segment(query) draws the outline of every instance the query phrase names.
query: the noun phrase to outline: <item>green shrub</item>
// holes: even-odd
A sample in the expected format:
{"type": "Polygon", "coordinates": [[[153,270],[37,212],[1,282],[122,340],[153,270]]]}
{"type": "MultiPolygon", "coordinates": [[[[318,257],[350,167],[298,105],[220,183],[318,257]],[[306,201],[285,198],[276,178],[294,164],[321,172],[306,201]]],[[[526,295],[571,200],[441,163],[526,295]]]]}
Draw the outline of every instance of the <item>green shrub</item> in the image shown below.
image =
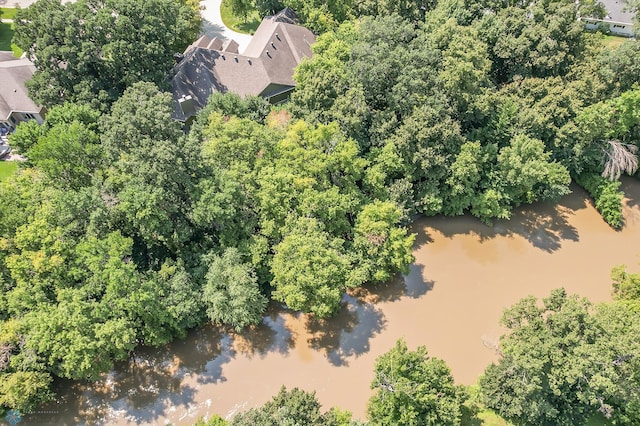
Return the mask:
{"type": "Polygon", "coordinates": [[[577,183],[585,189],[594,199],[596,208],[607,223],[614,228],[621,228],[623,224],[622,209],[622,201],[624,193],[618,190],[621,181],[611,181],[595,173],[583,173],[576,178],[577,183]]]}
{"type": "Polygon", "coordinates": [[[228,424],[228,422],[224,419],[218,415],[215,414],[206,421],[206,423],[202,417],[198,419],[194,425],[195,426],[224,426],[228,424]]]}

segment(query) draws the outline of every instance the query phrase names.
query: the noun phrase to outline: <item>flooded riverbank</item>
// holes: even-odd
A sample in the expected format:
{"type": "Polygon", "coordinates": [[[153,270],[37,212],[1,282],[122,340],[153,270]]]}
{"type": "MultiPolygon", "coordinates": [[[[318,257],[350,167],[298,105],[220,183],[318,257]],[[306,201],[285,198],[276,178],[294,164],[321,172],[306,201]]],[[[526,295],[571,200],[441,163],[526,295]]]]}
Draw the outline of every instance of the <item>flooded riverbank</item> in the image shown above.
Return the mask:
{"type": "Polygon", "coordinates": [[[340,316],[324,322],[310,321],[304,316],[272,306],[262,325],[240,335],[229,335],[210,325],[191,332],[186,339],[158,349],[144,349],[128,362],[121,364],[101,381],[91,384],[61,382],[56,385],[61,397],[38,413],[24,417],[23,424],[192,424],[198,417],[216,413],[224,417],[265,402],[283,385],[316,391],[324,410],[334,405],[352,411],[356,417],[364,418],[375,358],[390,349],[398,337],[404,337],[411,349],[424,344],[432,355],[445,359],[458,383],[472,384],[491,361],[496,359],[494,348],[502,331],[498,323],[503,309],[529,294],[544,298],[554,288],[561,287],[597,302],[610,300],[610,269],[624,262],[634,271],[638,270],[640,231],[640,181],[625,178],[622,189],[627,193],[624,230],[614,231],[604,223],[583,191],[577,188],[557,204],[538,204],[518,209],[511,221],[498,221],[490,228],[471,216],[420,218],[411,227],[417,236],[414,254],[416,258],[410,274],[385,285],[360,290],[344,297],[340,316]]]}

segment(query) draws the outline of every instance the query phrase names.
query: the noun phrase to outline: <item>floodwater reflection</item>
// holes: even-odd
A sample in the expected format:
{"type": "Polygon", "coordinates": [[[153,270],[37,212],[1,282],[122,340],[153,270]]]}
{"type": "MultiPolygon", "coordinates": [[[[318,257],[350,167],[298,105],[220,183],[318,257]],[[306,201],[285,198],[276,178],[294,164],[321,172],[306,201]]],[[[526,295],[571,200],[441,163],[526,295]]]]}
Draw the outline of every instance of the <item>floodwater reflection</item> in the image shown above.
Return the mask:
{"type": "Polygon", "coordinates": [[[25,417],[25,424],[89,424],[104,425],[116,423],[155,424],[177,413],[186,413],[186,419],[211,406],[211,400],[196,401],[199,389],[204,386],[226,383],[225,366],[240,356],[249,360],[266,358],[270,356],[287,357],[292,349],[296,346],[319,352],[334,366],[348,366],[350,360],[370,351],[369,341],[384,329],[386,321],[382,312],[374,303],[381,300],[396,300],[404,294],[419,297],[421,284],[413,283],[409,292],[402,277],[398,276],[389,283],[363,289],[343,297],[338,315],[332,319],[320,320],[290,311],[276,304],[271,304],[261,324],[238,332],[209,324],[188,333],[186,338],[158,348],[140,348],[129,360],[120,363],[102,379],[93,383],[60,381],[56,387],[59,398],[36,413],[25,417]],[[303,330],[295,330],[295,323],[304,325],[303,330]]]}
{"type": "MultiPolygon", "coordinates": [[[[578,209],[586,208],[586,194],[578,187],[572,184],[572,190],[578,193],[579,197],[565,197],[556,203],[537,203],[535,210],[528,206],[524,206],[514,209],[512,216],[509,220],[502,219],[496,220],[492,227],[482,222],[478,219],[470,216],[429,218],[430,226],[439,233],[450,239],[463,235],[473,237],[469,240],[471,246],[475,247],[478,242],[483,243],[498,237],[508,237],[519,236],[525,239],[534,247],[547,252],[553,252],[561,248],[564,241],[579,241],[578,229],[571,223],[571,218],[578,209]]],[[[495,261],[499,260],[497,252],[487,253],[491,248],[485,247],[484,252],[479,260],[490,261],[495,261]]]]}
{"type": "Polygon", "coordinates": [[[255,327],[251,327],[244,330],[240,333],[233,334],[234,342],[234,349],[240,353],[250,358],[257,356],[263,359],[268,353],[275,352],[285,356],[294,345],[294,339],[291,332],[286,326],[284,317],[281,314],[284,310],[272,304],[268,310],[268,315],[264,317],[261,324],[255,327]]]}
{"type": "Polygon", "coordinates": [[[315,391],[325,410],[334,405],[351,410],[357,418],[364,418],[376,357],[392,348],[398,338],[404,338],[410,348],[425,344],[431,356],[445,359],[458,383],[473,384],[488,364],[496,359],[496,343],[503,332],[498,322],[503,310],[525,296],[546,297],[552,289],[562,286],[595,302],[610,300],[610,269],[624,262],[635,272],[640,258],[636,249],[640,236],[640,183],[634,179],[624,179],[621,188],[627,195],[624,208],[625,226],[621,231],[614,231],[604,223],[583,191],[577,187],[559,202],[517,208],[511,221],[498,221],[491,227],[470,216],[419,218],[410,227],[417,235],[414,251],[416,260],[407,276],[398,275],[387,283],[351,290],[344,296],[337,317],[320,321],[272,303],[260,325],[239,333],[210,325],[191,331],[186,338],[160,348],[143,348],[96,383],[56,381],[59,399],[42,408],[42,412],[24,417],[23,425],[54,424],[58,425],[193,424],[197,418],[215,413],[225,416],[262,404],[276,394],[282,385],[315,391]]]}
{"type": "Polygon", "coordinates": [[[349,365],[349,358],[358,356],[370,350],[369,341],[384,329],[386,321],[382,312],[373,304],[346,294],[343,298],[340,311],[336,317],[325,320],[319,320],[312,318],[308,318],[306,323],[307,329],[311,336],[307,341],[314,350],[325,351],[327,358],[332,365],[343,366],[349,365]]]}

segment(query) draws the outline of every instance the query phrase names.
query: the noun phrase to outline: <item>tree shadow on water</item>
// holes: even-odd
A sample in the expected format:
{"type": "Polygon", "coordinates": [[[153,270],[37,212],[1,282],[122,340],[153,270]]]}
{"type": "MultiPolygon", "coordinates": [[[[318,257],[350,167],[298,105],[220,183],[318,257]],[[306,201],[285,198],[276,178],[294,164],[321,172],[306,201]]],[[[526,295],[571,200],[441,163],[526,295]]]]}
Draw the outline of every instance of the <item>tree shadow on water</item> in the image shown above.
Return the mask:
{"type": "Polygon", "coordinates": [[[195,376],[198,384],[221,382],[226,380],[222,373],[222,366],[233,358],[234,353],[231,347],[231,338],[223,333],[219,328],[207,323],[200,328],[190,331],[185,338],[157,348],[141,348],[125,363],[116,367],[109,375],[106,381],[102,381],[112,394],[107,396],[111,401],[112,411],[126,413],[127,418],[135,419],[135,423],[152,423],[160,417],[166,417],[169,409],[174,410],[181,407],[186,410],[193,405],[196,391],[192,385],[183,383],[185,378],[195,376]]]}
{"type": "Polygon", "coordinates": [[[42,405],[33,413],[23,415],[20,425],[38,425],[55,424],[60,425],[93,424],[102,425],[108,423],[104,420],[112,411],[110,401],[102,401],[100,397],[101,393],[93,390],[93,384],[85,381],[75,381],[56,378],[51,386],[57,396],[51,401],[42,405]]]}
{"type": "Polygon", "coordinates": [[[160,347],[139,347],[127,360],[116,363],[113,370],[95,382],[59,380],[54,383],[54,389],[58,395],[56,399],[40,408],[38,412],[24,418],[24,425],[54,424],[63,425],[87,424],[106,425],[115,423],[124,418],[131,422],[150,424],[178,409],[189,409],[193,407],[197,388],[183,381],[186,377],[196,376],[198,384],[225,381],[222,371],[223,365],[231,360],[235,354],[230,336],[223,334],[219,328],[209,324],[192,331],[185,338],[160,347]]]}
{"type": "Polygon", "coordinates": [[[126,361],[118,363],[114,369],[99,380],[93,382],[81,381],[59,380],[53,385],[57,395],[55,400],[41,407],[33,414],[25,417],[23,425],[51,424],[66,425],[84,424],[101,425],[109,425],[123,418],[136,423],[151,423],[166,415],[170,407],[189,407],[193,402],[196,390],[191,385],[183,385],[181,378],[176,376],[176,368],[170,363],[156,364],[157,358],[148,358],[139,354],[126,361]]]}
{"type": "Polygon", "coordinates": [[[413,222],[409,227],[409,233],[415,234],[415,240],[413,246],[413,250],[419,250],[425,246],[433,242],[433,239],[426,228],[424,224],[424,217],[423,220],[418,219],[413,222]]]}
{"type": "Polygon", "coordinates": [[[348,358],[367,353],[370,349],[370,340],[384,329],[386,322],[383,314],[374,304],[353,296],[344,295],[339,312],[335,317],[323,320],[308,318],[306,326],[307,330],[312,336],[308,341],[309,345],[316,350],[324,350],[329,361],[336,366],[349,366],[348,358]]]}
{"type": "Polygon", "coordinates": [[[510,219],[497,219],[491,227],[468,214],[464,216],[425,218],[419,219],[424,226],[433,229],[450,239],[458,235],[475,235],[481,243],[501,236],[519,236],[525,239],[534,247],[550,253],[556,251],[562,247],[563,241],[579,241],[579,232],[570,222],[570,218],[579,210],[587,207],[587,197],[583,190],[572,184],[573,193],[563,197],[557,202],[540,202],[515,208],[510,219]]]}
{"type": "Polygon", "coordinates": [[[509,221],[500,221],[508,231],[506,235],[515,234],[522,236],[533,246],[547,252],[554,252],[561,248],[563,240],[579,242],[579,235],[577,229],[569,223],[569,218],[573,214],[573,210],[567,208],[560,204],[540,203],[534,206],[528,206],[524,208],[517,209],[509,221]]]}
{"type": "Polygon", "coordinates": [[[234,343],[234,347],[237,352],[250,358],[254,356],[263,357],[269,353],[274,352],[285,354],[294,346],[294,339],[291,332],[285,325],[285,319],[281,314],[286,310],[272,303],[267,310],[267,314],[259,325],[253,327],[249,327],[239,333],[233,333],[234,343]]]}
{"type": "Polygon", "coordinates": [[[626,195],[623,201],[624,209],[623,209],[625,225],[640,223],[640,181],[635,177],[624,177],[620,179],[622,183],[619,189],[626,195]]]}
{"type": "Polygon", "coordinates": [[[425,280],[423,274],[425,266],[415,263],[410,265],[410,270],[408,276],[398,273],[390,280],[384,283],[373,284],[369,283],[362,287],[350,291],[350,294],[370,303],[389,302],[394,302],[399,300],[404,297],[408,297],[414,299],[420,298],[433,288],[435,284],[433,281],[425,280]]]}

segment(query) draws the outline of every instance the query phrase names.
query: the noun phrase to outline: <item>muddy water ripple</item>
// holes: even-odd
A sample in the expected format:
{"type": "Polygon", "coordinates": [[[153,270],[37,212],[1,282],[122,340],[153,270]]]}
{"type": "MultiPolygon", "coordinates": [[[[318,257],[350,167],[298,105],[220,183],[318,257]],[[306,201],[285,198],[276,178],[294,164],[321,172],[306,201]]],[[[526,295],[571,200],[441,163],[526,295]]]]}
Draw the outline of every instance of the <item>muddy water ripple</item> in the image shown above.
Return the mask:
{"type": "Polygon", "coordinates": [[[538,204],[518,209],[511,221],[499,221],[490,227],[469,216],[422,218],[413,223],[411,230],[417,234],[415,249],[416,260],[408,276],[398,278],[384,285],[362,289],[345,296],[338,317],[325,321],[316,321],[274,305],[270,307],[260,326],[240,334],[231,334],[209,325],[193,331],[185,339],[160,348],[143,350],[95,383],[61,381],[56,384],[60,397],[37,413],[26,417],[22,424],[191,424],[199,417],[215,413],[229,417],[237,412],[266,402],[283,385],[317,391],[318,398],[325,408],[336,405],[354,412],[357,417],[364,418],[375,358],[392,347],[397,338],[404,337],[411,348],[425,344],[431,355],[446,359],[458,383],[473,384],[488,364],[496,359],[495,346],[502,331],[498,323],[502,310],[526,295],[542,297],[559,286],[597,302],[610,300],[609,272],[613,266],[624,263],[637,272],[640,250],[640,181],[626,178],[622,188],[626,193],[624,230],[614,231],[603,222],[582,190],[577,188],[557,204],[538,204]]]}

